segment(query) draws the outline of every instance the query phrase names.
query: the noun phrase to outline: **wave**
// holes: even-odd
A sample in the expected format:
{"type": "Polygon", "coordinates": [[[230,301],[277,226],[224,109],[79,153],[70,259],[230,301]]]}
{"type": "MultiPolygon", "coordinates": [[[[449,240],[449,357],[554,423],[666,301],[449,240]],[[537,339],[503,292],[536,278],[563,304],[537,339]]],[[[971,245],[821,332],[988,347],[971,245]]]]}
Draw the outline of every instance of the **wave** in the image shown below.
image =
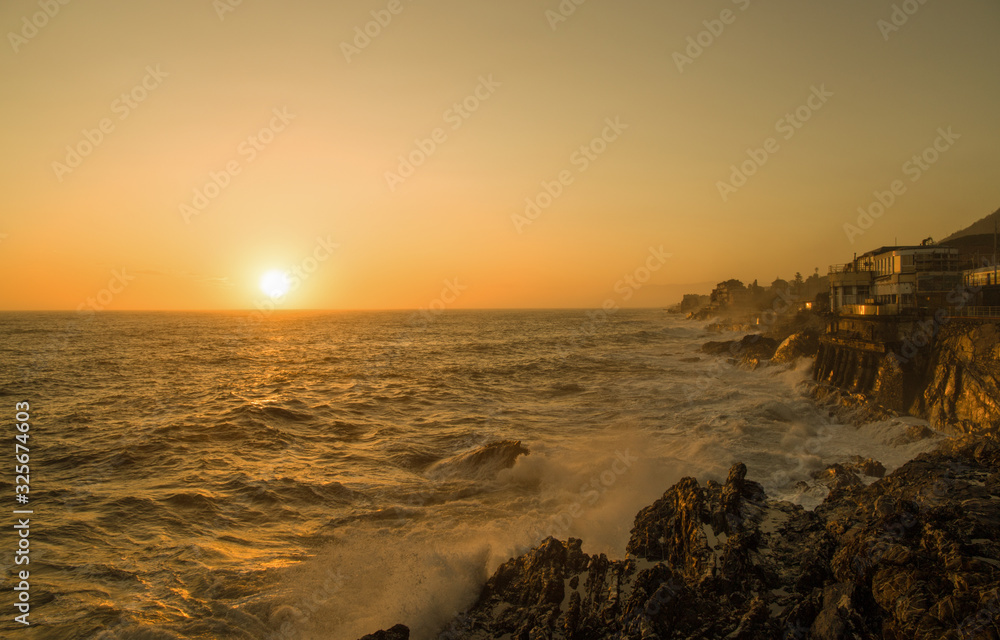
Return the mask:
{"type": "Polygon", "coordinates": [[[530,454],[528,449],[523,447],[520,440],[504,440],[489,443],[478,448],[449,457],[434,464],[427,471],[428,476],[437,479],[444,479],[461,477],[482,479],[495,477],[497,473],[504,469],[514,466],[519,456],[530,454]]]}

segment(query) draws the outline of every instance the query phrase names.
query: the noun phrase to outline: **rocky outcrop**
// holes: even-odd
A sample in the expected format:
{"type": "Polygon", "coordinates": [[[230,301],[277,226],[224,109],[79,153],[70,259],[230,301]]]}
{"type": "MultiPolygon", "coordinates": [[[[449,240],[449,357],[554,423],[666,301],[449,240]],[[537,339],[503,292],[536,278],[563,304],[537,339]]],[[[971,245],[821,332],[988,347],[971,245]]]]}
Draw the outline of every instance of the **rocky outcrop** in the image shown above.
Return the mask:
{"type": "Polygon", "coordinates": [[[817,332],[813,330],[806,330],[789,336],[778,346],[771,360],[772,363],[777,364],[791,363],[802,357],[810,358],[816,356],[819,348],[819,337],[817,332]]]}
{"type": "Polygon", "coordinates": [[[739,340],[719,341],[706,342],[702,347],[702,351],[709,354],[727,356],[733,364],[750,368],[756,368],[762,363],[770,360],[780,344],[775,339],[758,334],[750,334],[739,340]]]}
{"type": "Polygon", "coordinates": [[[1000,425],[1000,332],[996,324],[957,320],[940,323],[934,320],[898,322],[884,319],[876,321],[853,320],[851,324],[863,329],[866,322],[871,325],[872,336],[831,335],[821,339],[813,372],[815,380],[827,389],[817,391],[822,396],[829,396],[830,388],[846,393],[845,404],[852,405],[859,399],[886,412],[912,415],[926,419],[938,429],[958,434],[978,433],[997,430],[1000,425]]]}
{"type": "Polygon", "coordinates": [[[771,640],[778,638],[927,640],[994,639],[1000,636],[1000,450],[995,437],[950,442],[936,452],[922,455],[869,486],[858,479],[851,467],[878,473],[880,464],[863,459],[828,470],[831,495],[814,511],[767,498],[759,484],[747,479],[744,465],[734,465],[725,484],[683,479],[636,516],[624,561],[583,553],[580,541],[548,539],[535,549],[502,565],[485,585],[476,603],[460,617],[463,638],[486,638],[590,640],[620,638],[771,640]]]}
{"type": "Polygon", "coordinates": [[[401,624],[399,624],[387,630],[379,631],[365,636],[360,640],[409,640],[410,632],[409,628],[401,624]]]}
{"type": "Polygon", "coordinates": [[[819,348],[819,333],[812,329],[792,334],[782,340],[760,334],[749,334],[738,340],[706,342],[701,348],[704,353],[728,357],[732,364],[753,369],[765,363],[782,364],[791,363],[802,357],[815,357],[819,348]]]}
{"type": "Polygon", "coordinates": [[[1000,333],[996,324],[954,322],[942,328],[930,347],[922,347],[929,351],[929,360],[917,396],[911,409],[915,414],[925,416],[930,422],[954,432],[969,433],[987,428],[995,430],[1000,426],[1000,333]]]}

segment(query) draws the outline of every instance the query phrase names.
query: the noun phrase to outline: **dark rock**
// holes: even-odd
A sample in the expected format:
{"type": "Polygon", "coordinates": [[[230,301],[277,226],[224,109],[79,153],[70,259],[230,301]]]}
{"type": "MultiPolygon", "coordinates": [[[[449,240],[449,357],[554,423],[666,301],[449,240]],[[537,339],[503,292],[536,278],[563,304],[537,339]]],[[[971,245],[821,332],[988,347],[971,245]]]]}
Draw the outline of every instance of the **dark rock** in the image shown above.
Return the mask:
{"type": "Polygon", "coordinates": [[[729,340],[731,341],[710,341],[702,345],[701,350],[705,353],[716,355],[734,355],[737,349],[737,341],[729,340]]]}
{"type": "Polygon", "coordinates": [[[811,358],[817,355],[819,348],[819,337],[818,332],[812,330],[808,330],[799,333],[793,334],[784,340],[777,348],[771,360],[773,364],[791,363],[801,357],[811,358]]]}
{"type": "Polygon", "coordinates": [[[853,456],[850,462],[845,463],[844,467],[848,470],[860,475],[877,478],[881,478],[885,476],[886,470],[882,463],[871,458],[862,458],[859,456],[853,456]]]}
{"type": "Polygon", "coordinates": [[[409,628],[402,624],[398,624],[387,630],[381,630],[365,636],[360,640],[409,640],[410,631],[409,628]]]}
{"type": "MultiPolygon", "coordinates": [[[[929,319],[921,321],[902,319],[894,322],[868,322],[870,335],[839,334],[820,337],[813,373],[814,380],[822,387],[828,387],[842,392],[841,400],[850,406],[869,405],[872,411],[907,414],[927,419],[935,428],[957,434],[996,433],[1000,425],[1000,324],[986,322],[953,320],[937,326],[929,319]]],[[[780,347],[772,361],[781,362],[785,357],[780,347]]],[[[821,395],[832,396],[825,389],[821,395]]]]}
{"type": "Polygon", "coordinates": [[[779,343],[775,339],[757,334],[750,334],[739,340],[706,342],[702,347],[702,351],[709,354],[728,356],[737,364],[755,369],[762,362],[769,361],[774,355],[779,343]]]}
{"type": "MultiPolygon", "coordinates": [[[[814,511],[768,499],[760,485],[748,479],[745,465],[734,465],[725,484],[684,478],[636,516],[624,561],[584,554],[579,540],[559,541],[551,537],[526,554],[503,564],[488,581],[474,605],[463,616],[462,638],[565,638],[571,640],[626,639],[855,639],[928,640],[1000,637],[1000,444],[994,436],[949,441],[866,487],[856,473],[877,473],[882,466],[870,459],[832,466],[816,475],[831,486],[831,495],[814,511]]],[[[380,640],[405,636],[375,636],[380,640]]]]}

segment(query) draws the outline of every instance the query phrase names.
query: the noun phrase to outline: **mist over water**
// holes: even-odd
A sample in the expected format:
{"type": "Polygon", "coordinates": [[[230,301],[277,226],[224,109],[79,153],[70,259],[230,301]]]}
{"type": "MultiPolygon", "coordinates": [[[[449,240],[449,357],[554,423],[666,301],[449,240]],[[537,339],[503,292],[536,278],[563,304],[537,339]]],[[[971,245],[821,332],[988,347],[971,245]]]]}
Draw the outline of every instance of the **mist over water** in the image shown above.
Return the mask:
{"type": "MultiPolygon", "coordinates": [[[[401,621],[411,626],[415,638],[431,637],[473,598],[496,566],[549,535],[582,537],[585,551],[621,558],[634,514],[683,476],[723,480],[731,464],[742,460],[770,494],[814,507],[824,494],[796,483],[810,480],[810,472],[857,454],[881,460],[890,470],[934,443],[906,436],[909,418],[857,427],[838,424],[803,394],[810,363],[745,372],[699,352],[700,344],[719,336],[659,310],[620,311],[603,324],[591,324],[584,311],[456,311],[414,323],[409,313],[277,313],[247,330],[244,314],[0,314],[0,405],[12,416],[15,401],[30,401],[32,409],[32,627],[18,630],[26,638],[286,638],[350,640],[401,621]]],[[[0,495],[13,496],[12,475],[0,477],[0,495]]],[[[13,569],[4,553],[0,563],[5,579],[13,569]]],[[[15,628],[7,616],[0,623],[5,634],[15,628]]]]}

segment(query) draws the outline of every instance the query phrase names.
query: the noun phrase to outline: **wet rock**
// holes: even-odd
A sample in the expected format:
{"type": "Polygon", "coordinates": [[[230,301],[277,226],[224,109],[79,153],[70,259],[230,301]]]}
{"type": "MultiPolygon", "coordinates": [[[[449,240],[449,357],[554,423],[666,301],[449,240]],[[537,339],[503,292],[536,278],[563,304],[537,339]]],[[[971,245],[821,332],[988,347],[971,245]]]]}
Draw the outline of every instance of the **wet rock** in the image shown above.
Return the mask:
{"type": "Polygon", "coordinates": [[[399,623],[388,630],[381,630],[365,636],[360,640],[409,640],[410,631],[409,628],[399,623]]]}
{"type": "Polygon", "coordinates": [[[739,340],[705,342],[701,349],[705,354],[729,356],[733,363],[751,368],[755,368],[763,362],[768,361],[774,356],[778,343],[775,339],[757,334],[750,334],[739,340]]]}
{"type": "Polygon", "coordinates": [[[880,462],[871,458],[863,458],[860,456],[853,456],[849,462],[845,464],[845,468],[859,475],[877,478],[881,478],[885,476],[886,472],[884,465],[880,462]]]}
{"type": "Polygon", "coordinates": [[[748,479],[745,465],[733,465],[725,484],[684,478],[636,515],[623,561],[583,553],[581,541],[550,538],[526,554],[503,564],[487,582],[474,605],[463,615],[463,638],[670,639],[855,639],[928,640],[1000,637],[1000,446],[995,435],[947,442],[866,486],[857,473],[878,473],[881,465],[870,459],[832,466],[818,475],[831,485],[831,494],[811,513],[794,504],[768,499],[760,485],[748,479]]]}
{"type": "MultiPolygon", "coordinates": [[[[871,411],[906,414],[926,419],[937,429],[960,435],[997,432],[1000,425],[1000,324],[953,320],[928,332],[923,328],[928,321],[921,323],[907,335],[902,321],[898,326],[898,334],[893,337],[870,335],[866,337],[825,337],[820,339],[813,372],[814,379],[821,388],[828,387],[842,392],[841,400],[846,406],[869,405],[871,411]]],[[[772,362],[784,361],[780,347],[772,362]]],[[[830,391],[821,391],[822,395],[831,396],[830,391]]]]}
{"type": "Polygon", "coordinates": [[[790,363],[802,357],[812,358],[817,355],[819,348],[819,339],[818,332],[810,330],[793,334],[784,340],[777,348],[771,360],[772,363],[777,364],[790,363]]]}

